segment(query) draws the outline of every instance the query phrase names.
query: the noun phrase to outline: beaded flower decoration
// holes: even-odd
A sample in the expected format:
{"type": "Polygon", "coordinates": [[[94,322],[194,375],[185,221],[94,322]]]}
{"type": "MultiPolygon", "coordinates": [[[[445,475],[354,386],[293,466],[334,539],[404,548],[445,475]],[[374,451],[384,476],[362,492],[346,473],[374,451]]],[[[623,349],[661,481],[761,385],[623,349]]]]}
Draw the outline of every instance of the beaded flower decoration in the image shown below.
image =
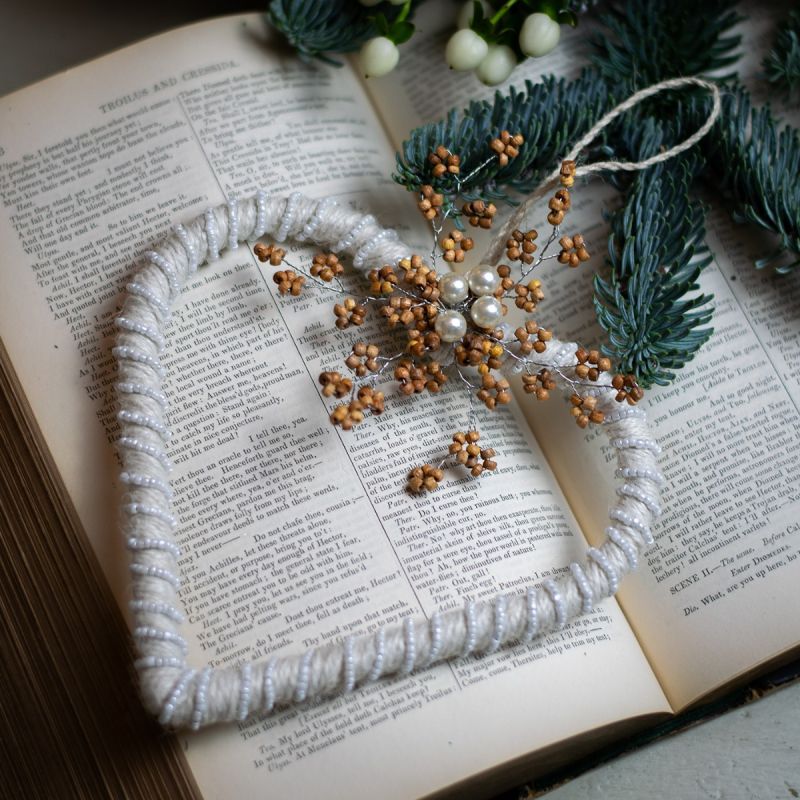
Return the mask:
{"type": "MultiPolygon", "coordinates": [[[[434,244],[427,264],[419,254],[370,270],[368,291],[354,296],[346,291],[341,279],[345,269],[338,252],[318,252],[307,271],[287,259],[286,251],[275,244],[257,243],[253,250],[259,261],[277,268],[272,277],[281,295],[299,296],[307,285],[341,294],[342,299],[332,307],[337,329],[363,326],[370,310],[375,309],[388,328],[402,333],[396,350],[386,355],[376,342],[356,341],[343,361],[348,373],[328,369],[319,375],[322,396],[339,401],[330,413],[330,422],[346,431],[385,410],[385,393],[380,387],[391,374],[401,395],[440,392],[448,382],[466,395],[469,411],[465,430],[453,432],[451,444],[438,462],[414,467],[408,475],[407,489],[413,493],[435,490],[443,480],[445,466],[463,466],[475,477],[497,468],[495,449],[479,444],[476,399],[491,411],[512,401],[511,385],[503,370],[521,374],[523,390],[543,402],[560,383],[570,391],[570,411],[580,428],[605,421],[595,393],[586,389],[614,388],[617,402],[634,405],[644,396],[633,375],[612,374],[612,361],[597,350],[575,349],[575,365],[564,368],[542,358],[554,336],[531,317],[513,330],[503,319],[511,303],[527,314],[536,311],[544,296],[541,280],[530,275],[546,261],[553,260],[573,268],[591,258],[581,233],[565,235],[561,228],[572,202],[570,191],[574,183],[575,161],[565,160],[560,167],[560,186],[549,199],[547,221],[552,229],[539,250],[537,230],[513,230],[505,245],[508,264],[475,266],[464,274],[436,271],[438,256],[447,264],[460,264],[475,243],[464,231],[464,221],[474,228],[491,229],[497,209],[493,203],[475,199],[457,207],[462,183],[460,157],[441,146],[429,155],[431,177],[450,191],[436,191],[430,183],[422,186],[417,206],[432,228],[434,244]],[[445,233],[448,218],[457,226],[445,233]]],[[[505,164],[518,155],[525,139],[503,130],[489,145],[490,156],[472,172],[477,172],[496,158],[505,164]]]]}

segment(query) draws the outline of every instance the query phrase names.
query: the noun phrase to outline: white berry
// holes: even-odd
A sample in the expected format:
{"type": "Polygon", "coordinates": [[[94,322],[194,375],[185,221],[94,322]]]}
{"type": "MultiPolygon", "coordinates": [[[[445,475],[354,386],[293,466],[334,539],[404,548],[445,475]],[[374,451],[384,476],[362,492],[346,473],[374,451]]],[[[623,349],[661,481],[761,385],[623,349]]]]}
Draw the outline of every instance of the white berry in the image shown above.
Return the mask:
{"type": "MultiPolygon", "coordinates": [[[[460,29],[470,28],[474,14],[474,0],[467,0],[462,6],[458,13],[457,20],[457,27],[460,29]]],[[[489,12],[491,12],[491,8],[486,0],[479,0],[484,12],[484,17],[489,16],[489,12]]]]}
{"type": "Polygon", "coordinates": [[[399,53],[397,46],[388,38],[380,36],[369,40],[362,46],[359,56],[359,60],[361,68],[366,77],[380,77],[392,71],[398,63],[399,53]]]}
{"type": "Polygon", "coordinates": [[[550,52],[558,44],[560,37],[560,25],[544,13],[537,12],[528,16],[525,20],[520,31],[519,38],[520,47],[524,54],[531,57],[540,57],[550,52]]]}
{"type": "Polygon", "coordinates": [[[456,70],[475,70],[488,53],[488,43],[475,32],[469,29],[462,29],[453,34],[446,45],[445,58],[450,67],[456,70]]]}
{"type": "Polygon", "coordinates": [[[490,45],[488,53],[476,69],[476,76],[486,85],[492,86],[502,83],[509,77],[517,63],[517,59],[513,49],[506,45],[490,45]]]}

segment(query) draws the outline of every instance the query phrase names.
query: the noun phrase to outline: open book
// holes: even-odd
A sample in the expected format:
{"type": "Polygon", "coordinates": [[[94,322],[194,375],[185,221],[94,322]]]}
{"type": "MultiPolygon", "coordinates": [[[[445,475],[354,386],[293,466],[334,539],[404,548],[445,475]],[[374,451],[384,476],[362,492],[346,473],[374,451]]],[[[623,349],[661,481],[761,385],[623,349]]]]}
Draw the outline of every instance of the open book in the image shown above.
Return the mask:
{"type": "MultiPolygon", "coordinates": [[[[703,289],[716,294],[716,335],[673,386],[648,393],[647,408],[663,452],[665,514],[646,564],[592,614],[543,640],[369,686],[348,696],[193,734],[180,734],[182,756],[202,797],[409,797],[456,790],[484,794],[511,785],[671,715],[792,654],[800,643],[796,596],[800,567],[796,341],[800,327],[796,284],[774,283],[751,268],[754,246],[721,217],[712,219],[715,262],[702,276],[703,289]]],[[[410,498],[403,493],[404,473],[467,419],[461,392],[407,399],[388,394],[386,414],[346,434],[330,427],[315,375],[337,367],[359,332],[334,330],[329,297],[282,298],[247,247],[240,247],[212,269],[200,269],[174,310],[165,364],[175,496],[190,663],[225,665],[304,647],[543,580],[601,535],[589,522],[610,502],[609,449],[575,426],[557,398],[541,404],[521,394],[513,407],[481,417],[479,428],[498,453],[499,470],[480,480],[452,481],[428,497],[410,498]]],[[[47,468],[52,494],[86,538],[124,614],[127,600],[127,554],[118,532],[112,359],[113,317],[133,260],[177,222],[255,188],[336,197],[369,211],[426,254],[431,236],[409,196],[389,179],[395,150],[410,129],[476,91],[467,75],[440,86],[424,81],[425,40],[411,41],[399,71],[381,81],[364,83],[351,63],[340,69],[305,66],[267,37],[257,15],[199,23],[136,45],[4,98],[0,131],[0,330],[5,390],[31,431],[28,447],[47,468]]],[[[563,340],[594,341],[588,270],[552,272],[542,274],[548,296],[541,318],[563,340]]],[[[614,197],[602,186],[577,188],[572,222],[600,254],[605,237],[600,208],[614,197]]],[[[8,513],[9,526],[23,532],[27,521],[8,513]]],[[[307,261],[313,252],[297,246],[291,257],[307,261]]]]}

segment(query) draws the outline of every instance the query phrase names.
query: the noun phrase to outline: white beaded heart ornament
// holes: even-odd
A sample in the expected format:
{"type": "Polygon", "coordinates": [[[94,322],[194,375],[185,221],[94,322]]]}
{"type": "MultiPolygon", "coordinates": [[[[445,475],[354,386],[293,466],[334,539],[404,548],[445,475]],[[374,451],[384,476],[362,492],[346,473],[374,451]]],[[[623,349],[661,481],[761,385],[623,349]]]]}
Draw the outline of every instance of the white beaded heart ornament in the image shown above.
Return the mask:
{"type": "MultiPolygon", "coordinates": [[[[510,643],[523,643],[560,628],[616,592],[623,576],[637,567],[641,553],[653,540],[650,527],[659,513],[658,446],[648,430],[645,412],[633,404],[633,383],[605,382],[597,377],[608,370],[599,358],[530,325],[510,337],[498,327],[503,297],[516,292],[493,267],[474,268],[465,280],[447,276],[432,280],[393,230],[382,228],[373,216],[343,208],[330,198],[276,197],[260,191],[251,198],[230,200],[177,227],[160,245],[145,254],[145,262],[128,285],[113,352],[119,369],[118,392],[125,537],[131,555],[133,634],[139,656],[136,662],[144,702],[165,726],[191,729],[283,709],[293,704],[345,692],[389,675],[404,675],[450,659],[493,652],[510,643]],[[350,257],[355,270],[370,274],[372,299],[388,320],[410,309],[404,300],[392,306],[391,298],[436,289],[426,300],[438,309],[425,324],[400,326],[434,333],[459,374],[475,366],[484,378],[491,368],[469,360],[469,335],[489,337],[488,360],[492,347],[512,344],[516,350],[506,362],[528,377],[526,386],[542,400],[557,383],[572,392],[572,411],[582,428],[591,421],[603,430],[616,453],[617,498],[610,512],[605,541],[562,573],[522,592],[505,594],[386,627],[368,635],[355,635],[294,655],[278,655],[233,667],[189,666],[187,642],[181,634],[179,547],[174,536],[178,523],[172,512],[164,374],[160,359],[171,307],[199,266],[216,261],[224,250],[265,237],[277,242],[311,243],[325,250],[304,277],[328,288],[337,281],[341,258],[350,257]],[[387,265],[408,278],[405,290],[387,265]]],[[[366,352],[366,345],[351,353],[354,381],[328,374],[321,382],[324,396],[351,397],[332,412],[331,421],[345,428],[383,409],[383,395],[375,389],[375,379],[393,359],[366,352]]],[[[494,451],[477,448],[472,432],[455,437],[449,453],[476,475],[493,465],[494,451]]],[[[411,472],[408,488],[415,493],[437,488],[440,468],[426,465],[411,472]]],[[[297,270],[283,268],[273,275],[281,293],[298,294],[304,282],[297,270]]],[[[576,174],[573,159],[603,125],[604,119],[577,145],[561,169],[562,192],[576,174]]],[[[525,234],[513,235],[519,215],[497,237],[505,248],[527,254],[525,234]]],[[[276,244],[253,247],[260,259],[285,268],[284,253],[276,244]]],[[[338,327],[348,327],[359,304],[340,304],[336,311],[338,327]]],[[[480,398],[491,408],[508,385],[496,383],[480,398]]],[[[716,116],[713,112],[707,124],[673,151],[685,149],[707,131],[716,116]]],[[[583,243],[561,240],[565,264],[583,243]]],[[[521,308],[536,301],[529,288],[516,293],[521,308]]],[[[434,205],[428,192],[419,198],[423,214],[434,205]]],[[[677,84],[673,81],[644,91],[650,94],[677,84]]],[[[648,95],[640,92],[622,106],[628,107],[648,95]]],[[[466,208],[480,218],[485,208],[466,208]]],[[[413,374],[399,380],[414,385],[413,374]]],[[[412,353],[416,335],[409,335],[412,353]]]]}

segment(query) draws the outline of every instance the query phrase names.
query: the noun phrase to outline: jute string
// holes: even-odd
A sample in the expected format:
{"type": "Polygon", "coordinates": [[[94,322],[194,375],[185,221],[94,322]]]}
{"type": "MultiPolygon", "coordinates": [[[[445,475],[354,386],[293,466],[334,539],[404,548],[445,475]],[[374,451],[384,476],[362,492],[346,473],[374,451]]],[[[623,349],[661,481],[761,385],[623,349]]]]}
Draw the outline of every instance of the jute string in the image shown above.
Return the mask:
{"type": "MultiPolygon", "coordinates": [[[[586,177],[604,172],[623,171],[639,171],[671,159],[695,145],[706,135],[717,120],[721,111],[721,98],[719,89],[715,84],[697,77],[682,77],[663,81],[638,91],[603,116],[573,147],[564,160],[577,161],[580,155],[591,142],[619,116],[646,99],[667,90],[693,86],[697,86],[708,90],[712,97],[712,107],[708,117],[699,129],[683,141],[664,151],[641,161],[603,161],[586,164],[577,164],[574,177],[586,177]]],[[[482,259],[482,263],[495,264],[501,260],[505,245],[513,230],[519,228],[534,204],[559,183],[560,164],[544,180],[537,189],[523,201],[491,242],[482,259]]]]}

